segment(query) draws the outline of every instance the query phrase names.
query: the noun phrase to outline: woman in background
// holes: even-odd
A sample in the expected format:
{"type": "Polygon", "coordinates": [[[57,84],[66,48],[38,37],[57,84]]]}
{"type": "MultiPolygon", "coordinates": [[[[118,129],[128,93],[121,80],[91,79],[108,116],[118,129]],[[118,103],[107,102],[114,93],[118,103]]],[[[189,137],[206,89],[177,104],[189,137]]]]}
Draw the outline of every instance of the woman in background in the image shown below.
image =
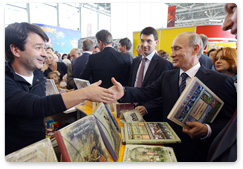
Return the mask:
{"type": "Polygon", "coordinates": [[[56,62],[54,58],[55,58],[53,53],[47,52],[46,51],[47,55],[45,58],[45,63],[47,64],[48,68],[44,71],[44,75],[47,77],[48,77],[48,73],[55,71],[61,72],[60,73],[60,79],[62,80],[64,75],[67,73],[67,66],[62,62],[56,62]]]}
{"type": "Polygon", "coordinates": [[[232,77],[235,83],[235,87],[237,83],[237,51],[235,48],[225,47],[224,47],[216,50],[214,55],[213,56],[212,61],[215,67],[215,70],[221,73],[227,74],[228,75],[232,77]]]}

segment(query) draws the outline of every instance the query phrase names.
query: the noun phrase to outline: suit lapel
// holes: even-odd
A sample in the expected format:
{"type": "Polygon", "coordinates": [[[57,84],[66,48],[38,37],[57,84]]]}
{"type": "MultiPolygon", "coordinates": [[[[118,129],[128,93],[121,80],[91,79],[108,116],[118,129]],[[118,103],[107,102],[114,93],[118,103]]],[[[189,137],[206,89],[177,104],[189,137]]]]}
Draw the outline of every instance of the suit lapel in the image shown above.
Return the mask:
{"type": "Polygon", "coordinates": [[[159,56],[155,53],[150,63],[146,73],[143,81],[142,86],[145,86],[150,76],[153,72],[153,71],[156,67],[158,63],[157,61],[159,56]]]}
{"type": "Polygon", "coordinates": [[[179,75],[180,69],[176,69],[175,74],[174,72],[171,76],[171,81],[170,79],[169,84],[171,95],[170,93],[171,97],[169,97],[174,99],[170,101],[175,102],[176,102],[176,101],[179,97],[180,96],[179,89],[179,75]]]}

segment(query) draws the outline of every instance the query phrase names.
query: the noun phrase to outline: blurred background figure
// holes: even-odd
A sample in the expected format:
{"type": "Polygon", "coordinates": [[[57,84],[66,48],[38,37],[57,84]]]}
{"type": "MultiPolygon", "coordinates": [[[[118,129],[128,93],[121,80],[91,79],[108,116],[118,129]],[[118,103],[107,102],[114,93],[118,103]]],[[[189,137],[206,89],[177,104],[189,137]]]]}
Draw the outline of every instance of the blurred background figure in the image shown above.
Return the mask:
{"type": "Polygon", "coordinates": [[[99,52],[100,52],[100,50],[98,46],[96,45],[93,50],[93,54],[95,54],[99,52]]]}
{"type": "Polygon", "coordinates": [[[143,53],[141,48],[141,44],[140,43],[137,47],[136,52],[137,50],[138,55],[136,56],[142,56],[143,53]]]}
{"type": "Polygon", "coordinates": [[[131,61],[135,58],[131,52],[130,51],[130,50],[132,46],[132,45],[131,41],[127,38],[124,38],[119,41],[119,46],[118,47],[119,51],[123,53],[127,53],[130,57],[131,61]]]}
{"type": "Polygon", "coordinates": [[[216,50],[217,49],[213,48],[209,50],[207,54],[209,56],[207,57],[213,58],[213,56],[216,50]]]}
{"type": "Polygon", "coordinates": [[[170,59],[169,55],[166,51],[162,50],[158,50],[160,51],[157,51],[158,55],[165,59],[166,60],[170,61],[170,59]]]}

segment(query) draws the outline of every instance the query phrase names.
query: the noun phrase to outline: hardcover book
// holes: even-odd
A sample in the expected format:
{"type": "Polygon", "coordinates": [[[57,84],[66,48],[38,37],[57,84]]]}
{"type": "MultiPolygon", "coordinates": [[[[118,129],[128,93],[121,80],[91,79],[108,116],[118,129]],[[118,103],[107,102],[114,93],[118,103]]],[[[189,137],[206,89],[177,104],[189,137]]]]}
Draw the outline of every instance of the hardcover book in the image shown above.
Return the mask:
{"type": "Polygon", "coordinates": [[[76,78],[74,78],[75,85],[76,85],[78,89],[84,88],[90,85],[90,82],[87,80],[76,78]]]}
{"type": "Polygon", "coordinates": [[[109,161],[109,157],[107,152],[98,127],[97,125],[96,118],[92,115],[83,118],[57,131],[55,134],[56,139],[62,155],[64,163],[65,162],[105,162],[109,161]]]}
{"type": "Polygon", "coordinates": [[[124,123],[124,131],[125,137],[124,135],[125,143],[128,144],[161,144],[180,143],[181,141],[180,139],[175,132],[167,122],[133,122],[131,123],[124,123]]]}
{"type": "Polygon", "coordinates": [[[58,162],[57,159],[56,155],[52,146],[51,142],[49,138],[47,138],[32,144],[19,150],[5,156],[6,161],[9,162],[58,162]]]}
{"type": "Polygon", "coordinates": [[[130,110],[134,109],[134,104],[130,103],[117,103],[115,107],[115,113],[116,117],[120,118],[121,110],[130,110]]]}
{"type": "Polygon", "coordinates": [[[127,122],[131,123],[132,122],[143,122],[144,120],[139,110],[138,110],[132,109],[134,110],[123,110],[121,111],[120,120],[122,123],[127,122]]]}
{"type": "Polygon", "coordinates": [[[216,95],[204,84],[197,77],[193,77],[192,79],[183,92],[173,107],[167,118],[179,125],[183,127],[188,127],[184,124],[188,121],[190,122],[197,121],[203,123],[212,123],[223,106],[224,102],[216,95]]]}
{"type": "Polygon", "coordinates": [[[108,113],[108,112],[104,104],[102,102],[98,107],[93,114],[96,117],[98,126],[100,130],[101,135],[105,145],[111,156],[114,161],[117,161],[120,153],[121,140],[120,136],[112,119],[108,113]]]}
{"type": "Polygon", "coordinates": [[[169,147],[161,146],[141,145],[127,145],[126,144],[123,158],[123,162],[177,162],[177,161],[173,148],[169,147]]]}

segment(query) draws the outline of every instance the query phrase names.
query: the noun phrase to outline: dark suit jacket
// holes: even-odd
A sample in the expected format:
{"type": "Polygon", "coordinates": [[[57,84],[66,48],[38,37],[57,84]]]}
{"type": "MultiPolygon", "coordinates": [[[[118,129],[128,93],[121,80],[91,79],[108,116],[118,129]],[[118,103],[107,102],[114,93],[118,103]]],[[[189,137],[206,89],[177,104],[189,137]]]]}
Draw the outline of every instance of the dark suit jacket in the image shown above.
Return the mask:
{"type": "Polygon", "coordinates": [[[74,60],[73,59],[72,66],[72,72],[73,78],[79,78],[79,77],[83,70],[84,69],[89,57],[90,53],[84,53],[84,54],[78,57],[74,60]]]}
{"type": "MultiPolygon", "coordinates": [[[[155,53],[150,63],[144,78],[142,85],[142,87],[145,87],[151,84],[159,78],[162,72],[170,70],[173,68],[172,64],[168,61],[159,56],[155,53]]],[[[160,103],[160,99],[156,99],[156,100],[148,102],[141,102],[137,104],[139,105],[143,105],[147,110],[148,114],[145,115],[144,118],[147,121],[157,121],[160,119],[161,115],[159,111],[159,109],[161,109],[162,108],[157,105],[158,104],[160,103]]],[[[129,80],[129,86],[133,87],[135,83],[136,79],[137,72],[140,64],[142,60],[142,56],[138,56],[138,57],[134,59],[132,63],[130,75],[129,80]]]]}
{"type": "Polygon", "coordinates": [[[124,96],[121,100],[121,102],[138,102],[142,101],[151,100],[158,97],[162,97],[162,107],[161,114],[164,121],[168,122],[178,135],[183,142],[179,144],[173,144],[171,145],[174,149],[178,161],[206,161],[207,153],[209,147],[211,143],[213,138],[220,132],[230,119],[232,116],[237,104],[237,96],[233,81],[231,77],[205,68],[204,66],[201,66],[199,70],[195,75],[220,98],[224,101],[224,105],[216,118],[213,123],[209,124],[212,130],[212,134],[211,137],[205,140],[197,139],[192,139],[186,134],[182,132],[182,128],[178,125],[167,119],[167,116],[176,102],[179,97],[179,69],[175,69],[168,71],[164,72],[157,81],[145,88],[136,88],[126,87],[126,92],[124,96]]]}
{"type": "Polygon", "coordinates": [[[212,62],[212,58],[209,57],[203,54],[202,54],[200,58],[199,59],[200,64],[205,66],[206,68],[210,69],[215,70],[214,66],[212,62]]]}
{"type": "Polygon", "coordinates": [[[122,53],[117,51],[111,47],[106,47],[100,52],[96,54],[90,55],[87,63],[85,68],[81,74],[79,78],[89,80],[91,76],[92,82],[90,83],[96,82],[100,80],[102,80],[102,82],[101,87],[108,88],[112,86],[113,86],[111,79],[113,77],[117,80],[123,85],[127,85],[130,71],[131,62],[130,57],[128,54],[122,53]]]}
{"type": "Polygon", "coordinates": [[[213,141],[209,149],[208,157],[208,161],[213,162],[235,162],[237,159],[237,112],[236,110],[232,118],[229,122],[224,128],[217,136],[213,141]]]}

